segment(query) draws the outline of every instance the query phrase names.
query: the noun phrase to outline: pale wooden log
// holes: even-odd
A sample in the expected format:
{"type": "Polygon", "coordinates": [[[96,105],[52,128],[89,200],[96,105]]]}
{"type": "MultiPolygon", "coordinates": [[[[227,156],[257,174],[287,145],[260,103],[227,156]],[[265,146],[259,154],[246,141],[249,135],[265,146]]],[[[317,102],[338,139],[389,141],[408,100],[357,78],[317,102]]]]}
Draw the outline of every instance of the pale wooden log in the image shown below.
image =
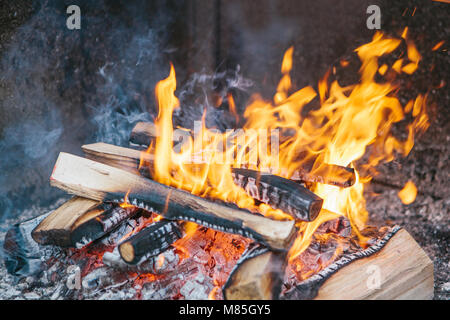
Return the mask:
{"type": "Polygon", "coordinates": [[[160,213],[163,217],[173,220],[183,220],[192,221],[223,232],[236,233],[249,237],[265,244],[276,250],[285,250],[292,240],[296,232],[294,221],[276,221],[221,202],[214,202],[191,194],[182,190],[176,189],[136,175],[126,171],[87,159],[65,153],[60,153],[55,165],[50,181],[51,185],[77,195],[99,201],[107,201],[119,203],[124,201],[127,196],[131,204],[144,209],[160,213]]]}
{"type": "Polygon", "coordinates": [[[321,286],[315,299],[320,300],[352,300],[373,299],[377,300],[410,299],[419,300],[428,299],[432,299],[434,294],[434,278],[433,263],[423,250],[405,229],[401,229],[391,238],[382,250],[368,257],[355,261],[341,269],[327,280],[321,286]],[[371,270],[368,268],[378,268],[381,280],[379,289],[371,289],[367,286],[371,270]]]}
{"type": "Polygon", "coordinates": [[[405,229],[395,226],[387,231],[384,236],[366,249],[344,255],[322,270],[283,293],[283,299],[305,299],[348,300],[377,299],[431,299],[433,295],[433,263],[405,229]]]}
{"type": "MultiPolygon", "coordinates": [[[[74,224],[88,212],[98,206],[101,202],[81,197],[74,197],[55,210],[40,223],[31,233],[32,238],[37,242],[41,244],[52,244],[67,247],[72,245],[72,243],[70,235],[74,224]]],[[[95,210],[99,214],[104,210],[95,210]]]]}
{"type": "Polygon", "coordinates": [[[65,203],[39,224],[32,232],[32,236],[35,241],[44,245],[57,245],[63,247],[72,247],[81,248],[102,237],[112,231],[119,226],[126,220],[136,215],[141,210],[132,206],[123,208],[118,205],[110,203],[101,203],[88,199],[79,197],[75,197],[65,203]]]}

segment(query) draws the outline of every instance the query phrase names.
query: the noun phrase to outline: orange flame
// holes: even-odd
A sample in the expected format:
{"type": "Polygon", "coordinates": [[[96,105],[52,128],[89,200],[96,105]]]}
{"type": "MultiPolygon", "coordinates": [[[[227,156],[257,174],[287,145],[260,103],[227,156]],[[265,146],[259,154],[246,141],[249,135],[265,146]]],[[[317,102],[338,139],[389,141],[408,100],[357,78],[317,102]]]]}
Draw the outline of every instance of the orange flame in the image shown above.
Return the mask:
{"type": "Polygon", "coordinates": [[[407,155],[413,146],[416,133],[426,130],[429,124],[426,109],[426,96],[420,95],[403,107],[395,95],[399,87],[387,78],[382,83],[375,81],[377,73],[383,75],[390,69],[398,73],[412,74],[418,68],[421,57],[414,44],[408,40],[408,31],[406,27],[401,39],[389,38],[380,32],[376,32],[371,42],[361,46],[355,50],[362,63],[360,70],[361,81],[353,85],[341,87],[336,80],[329,82],[330,71],[318,84],[318,92],[309,86],[293,92],[290,74],[293,64],[294,47],[290,47],[285,53],[281,68],[282,77],[272,101],[265,101],[258,95],[254,95],[244,113],[246,121],[242,129],[237,132],[219,132],[205,127],[204,114],[200,130],[194,131],[194,138],[182,145],[180,153],[173,150],[173,132],[172,113],[180,105],[175,95],[176,83],[175,70],[171,64],[169,77],[157,83],[156,90],[159,112],[156,124],[158,135],[155,145],[147,150],[155,155],[154,174],[155,180],[174,187],[183,189],[200,196],[221,199],[277,219],[293,219],[286,214],[267,205],[256,205],[254,201],[245,191],[234,184],[231,172],[231,167],[244,167],[273,173],[290,179],[305,162],[313,162],[312,171],[319,170],[326,164],[354,167],[356,174],[356,182],[352,187],[344,188],[317,183],[311,189],[324,199],[323,209],[316,220],[310,223],[297,222],[298,236],[290,251],[290,262],[307,248],[314,232],[321,223],[343,216],[348,218],[362,245],[368,240],[360,234],[368,219],[363,192],[371,177],[368,172],[380,163],[392,161],[396,153],[407,155]],[[403,41],[407,44],[407,57],[400,58],[390,66],[386,65],[379,67],[378,61],[380,57],[392,53],[403,41]],[[402,141],[393,136],[390,131],[394,124],[404,120],[407,113],[411,113],[412,121],[408,126],[408,138],[402,141]],[[319,106],[311,110],[307,116],[303,115],[305,107],[312,104],[317,97],[319,106]],[[277,132],[279,140],[274,137],[277,132]]]}
{"type": "Polygon", "coordinates": [[[134,206],[130,204],[128,200],[128,195],[129,197],[130,190],[128,190],[124,198],[124,201],[118,205],[123,208],[129,208],[134,206]]]}
{"type": "Polygon", "coordinates": [[[398,192],[398,195],[402,202],[402,203],[406,204],[410,204],[414,202],[416,198],[417,194],[417,189],[415,185],[412,181],[408,181],[405,185],[402,190],[398,192]]]}

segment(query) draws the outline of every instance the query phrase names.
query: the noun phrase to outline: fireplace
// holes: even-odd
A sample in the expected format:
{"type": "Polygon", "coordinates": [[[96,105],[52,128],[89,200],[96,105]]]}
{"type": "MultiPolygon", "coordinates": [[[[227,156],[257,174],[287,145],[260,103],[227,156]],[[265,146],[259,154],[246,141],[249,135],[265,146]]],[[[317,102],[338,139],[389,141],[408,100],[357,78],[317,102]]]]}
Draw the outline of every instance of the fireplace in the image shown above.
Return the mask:
{"type": "MultiPolygon", "coordinates": [[[[118,34],[111,38],[94,28],[95,15],[87,15],[79,30],[65,30],[54,38],[57,48],[65,45],[58,40],[61,36],[80,44],[80,61],[65,64],[65,68],[75,68],[65,77],[66,85],[58,82],[59,98],[71,100],[71,79],[80,91],[82,111],[59,110],[50,106],[43,125],[32,140],[34,126],[17,124],[27,136],[17,136],[14,125],[5,127],[5,139],[29,139],[21,144],[25,154],[22,169],[13,168],[7,178],[16,181],[35,158],[39,165],[49,169],[47,176],[33,184],[29,202],[38,194],[40,206],[24,208],[13,197],[5,199],[3,256],[8,291],[3,298],[48,299],[240,300],[359,299],[429,299],[446,297],[445,253],[430,251],[426,241],[445,246],[445,199],[435,187],[426,188],[431,179],[419,169],[429,149],[420,142],[439,131],[439,103],[445,102],[446,77],[432,72],[444,61],[445,41],[437,36],[424,39],[419,29],[405,18],[391,18],[386,30],[364,30],[345,48],[340,48],[326,69],[307,67],[308,81],[300,77],[296,65],[311,38],[303,39],[298,47],[290,43],[294,22],[280,23],[276,16],[289,16],[284,6],[297,10],[315,10],[305,4],[279,4],[266,28],[250,21],[256,29],[230,24],[238,18],[239,6],[249,15],[249,4],[215,2],[211,8],[199,7],[198,1],[189,1],[181,5],[132,3],[129,7],[138,10],[144,6],[155,20],[147,21],[145,34],[115,10],[126,5],[94,6],[91,12],[119,24],[118,34]],[[284,30],[286,39],[273,40],[283,48],[262,54],[270,71],[258,79],[265,69],[258,57],[244,65],[259,39],[255,30],[266,30],[268,42],[275,31],[284,30]],[[425,213],[418,202],[435,205],[433,220],[442,221],[429,240],[418,239],[416,228],[425,213]],[[211,49],[204,60],[199,59],[203,43],[195,28],[208,22],[212,29],[211,49]],[[94,34],[104,39],[107,48],[90,50],[84,37],[94,34]],[[136,32],[131,49],[118,46],[116,52],[110,50],[128,32],[136,32]],[[101,81],[88,84],[82,76],[93,67],[101,81]],[[417,162],[409,173],[399,169],[410,161],[417,162]],[[398,208],[411,217],[411,221],[396,217],[398,208]],[[156,18],[164,13],[170,16],[162,23],[156,18]],[[158,66],[154,74],[141,68],[158,66]],[[208,19],[200,22],[203,11],[209,12],[208,19]],[[104,61],[100,67],[89,66],[94,62],[104,61]],[[251,72],[253,79],[246,78],[245,71],[251,72]],[[99,58],[95,53],[112,54],[99,58]],[[151,40],[159,40],[157,49],[151,40]],[[231,11],[237,15],[226,19],[231,11]]],[[[33,7],[29,25],[40,25],[39,14],[56,23],[63,5],[33,7]]],[[[380,3],[383,12],[403,10],[401,17],[430,14],[446,4],[430,4],[411,10],[380,3]]],[[[17,64],[17,52],[13,46],[4,56],[4,65],[17,64]]],[[[442,170],[431,178],[439,185],[439,174],[449,170],[441,160],[434,170],[442,170]]],[[[9,163],[21,164],[20,155],[6,151],[9,163]]],[[[7,75],[11,77],[23,71],[22,67],[9,69],[7,75]]],[[[19,80],[13,88],[20,92],[28,82],[19,80]]],[[[38,89],[40,97],[54,89],[44,87],[38,89]]],[[[34,92],[21,98],[31,102],[34,92]]],[[[449,150],[438,150],[440,160],[449,150]]],[[[27,199],[25,190],[19,198],[27,199]]]]}

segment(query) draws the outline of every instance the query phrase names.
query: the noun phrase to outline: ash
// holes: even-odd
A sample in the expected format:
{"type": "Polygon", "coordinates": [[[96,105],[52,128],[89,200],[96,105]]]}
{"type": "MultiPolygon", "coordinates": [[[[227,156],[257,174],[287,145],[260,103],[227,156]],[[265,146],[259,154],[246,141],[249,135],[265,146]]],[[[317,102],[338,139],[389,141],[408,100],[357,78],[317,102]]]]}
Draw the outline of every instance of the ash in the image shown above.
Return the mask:
{"type": "MultiPolygon", "coordinates": [[[[213,288],[225,281],[249,241],[241,236],[226,234],[202,227],[191,237],[181,239],[184,250],[172,247],[156,257],[151,258],[137,265],[129,265],[122,260],[116,245],[123,236],[131,232],[139,222],[131,219],[106,236],[81,249],[37,245],[31,238],[24,239],[16,253],[2,252],[3,258],[10,261],[0,266],[0,299],[29,300],[45,299],[54,300],[80,299],[87,300],[163,299],[207,299],[213,288]],[[17,255],[21,259],[11,259],[17,255]],[[219,243],[216,247],[215,242],[219,243]]],[[[35,208],[23,212],[23,219],[33,226],[54,209],[66,200],[62,199],[50,208],[35,208]],[[36,212],[44,214],[30,220],[36,212]]],[[[4,227],[11,226],[18,221],[5,221],[4,227]]],[[[0,237],[5,238],[6,232],[2,230],[0,237]]]]}

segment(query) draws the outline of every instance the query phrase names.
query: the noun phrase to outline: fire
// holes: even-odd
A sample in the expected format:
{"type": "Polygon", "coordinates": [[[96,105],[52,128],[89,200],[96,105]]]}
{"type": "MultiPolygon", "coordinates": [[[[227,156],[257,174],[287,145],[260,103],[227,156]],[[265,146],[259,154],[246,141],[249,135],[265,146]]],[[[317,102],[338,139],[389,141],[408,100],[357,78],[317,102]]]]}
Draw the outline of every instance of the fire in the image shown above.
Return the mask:
{"type": "MultiPolygon", "coordinates": [[[[302,164],[313,162],[312,170],[323,170],[324,163],[353,167],[356,173],[356,182],[352,187],[344,188],[317,183],[311,189],[324,199],[323,209],[316,220],[310,223],[298,222],[299,234],[289,254],[291,262],[308,247],[318,226],[324,222],[343,216],[348,218],[363,247],[367,240],[360,232],[368,220],[363,192],[375,171],[376,165],[393,160],[396,154],[407,155],[413,146],[416,134],[427,129],[429,124],[426,109],[426,96],[420,95],[403,106],[395,95],[399,88],[389,76],[381,82],[374,79],[380,75],[411,74],[418,68],[421,57],[415,46],[408,38],[408,30],[405,29],[400,39],[388,37],[380,32],[376,32],[371,42],[361,46],[355,50],[361,62],[359,83],[342,87],[336,80],[330,81],[330,71],[319,82],[317,91],[311,86],[293,91],[290,74],[293,64],[294,47],[290,47],[285,53],[281,66],[281,78],[272,101],[263,100],[260,95],[254,95],[244,112],[245,124],[238,133],[229,131],[224,133],[212,128],[206,128],[203,116],[201,129],[182,146],[180,152],[175,152],[173,146],[174,130],[172,120],[173,111],[179,107],[179,99],[175,96],[176,80],[174,68],[171,64],[169,76],[158,83],[155,89],[160,113],[155,122],[158,133],[157,142],[146,151],[155,155],[155,160],[152,175],[156,181],[185,190],[200,196],[220,199],[276,219],[293,219],[286,214],[267,205],[259,205],[240,188],[234,184],[231,172],[231,167],[243,167],[268,172],[290,178],[302,164]],[[390,65],[378,65],[379,58],[398,49],[403,41],[406,45],[406,54],[390,65]],[[403,142],[391,134],[392,125],[406,119],[413,119],[407,128],[408,136],[403,142]],[[306,106],[310,111],[305,115],[306,106]]],[[[236,115],[234,99],[229,94],[228,99],[231,112],[236,115]]],[[[341,61],[341,67],[348,66],[348,61],[341,61]]]]}
{"type": "Polygon", "coordinates": [[[132,207],[134,206],[130,204],[128,198],[130,191],[131,190],[128,190],[124,197],[124,201],[118,205],[121,206],[119,207],[126,208],[132,207]]]}
{"type": "Polygon", "coordinates": [[[408,181],[405,185],[402,190],[398,192],[398,195],[402,202],[402,203],[406,204],[410,204],[414,202],[417,195],[417,189],[415,185],[412,181],[408,181]]]}

